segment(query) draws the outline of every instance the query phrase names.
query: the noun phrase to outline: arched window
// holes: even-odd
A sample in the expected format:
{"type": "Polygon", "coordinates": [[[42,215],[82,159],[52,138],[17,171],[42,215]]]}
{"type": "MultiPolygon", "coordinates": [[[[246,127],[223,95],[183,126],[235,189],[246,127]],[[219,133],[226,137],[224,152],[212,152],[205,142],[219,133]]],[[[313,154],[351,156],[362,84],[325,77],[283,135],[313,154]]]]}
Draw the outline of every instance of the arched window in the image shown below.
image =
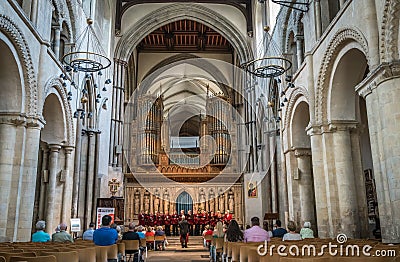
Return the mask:
{"type": "Polygon", "coordinates": [[[52,14],[51,27],[51,35],[50,40],[51,44],[51,48],[53,51],[54,52],[56,51],[57,43],[56,45],[57,39],[57,34],[58,34],[57,30],[59,30],[58,17],[56,11],[54,10],[52,14]]]}
{"type": "Polygon", "coordinates": [[[64,22],[62,26],[62,30],[60,36],[60,44],[59,59],[61,60],[63,56],[71,51],[70,49],[70,45],[67,44],[70,42],[70,38],[66,22],[64,22]]]}

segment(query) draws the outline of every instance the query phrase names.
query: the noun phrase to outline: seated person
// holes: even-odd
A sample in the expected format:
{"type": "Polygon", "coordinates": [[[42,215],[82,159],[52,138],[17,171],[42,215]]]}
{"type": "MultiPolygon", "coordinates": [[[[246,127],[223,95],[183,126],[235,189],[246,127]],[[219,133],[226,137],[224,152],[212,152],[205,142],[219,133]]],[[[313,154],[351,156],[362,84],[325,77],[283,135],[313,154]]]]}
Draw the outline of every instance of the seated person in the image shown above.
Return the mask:
{"type": "Polygon", "coordinates": [[[164,236],[164,241],[156,241],[156,250],[165,250],[165,240],[166,236],[164,231],[163,230],[162,226],[158,226],[156,232],[155,231],[155,236],[164,236]]]}
{"type": "Polygon", "coordinates": [[[48,233],[44,232],[45,226],[45,221],[41,220],[36,223],[36,231],[32,236],[32,242],[46,242],[50,241],[50,236],[48,233]]]}
{"type": "Polygon", "coordinates": [[[116,230],[111,228],[110,229],[111,220],[112,222],[112,217],[108,215],[106,215],[102,217],[102,224],[101,228],[95,230],[93,234],[93,240],[95,245],[103,246],[107,246],[112,245],[116,243],[118,239],[118,234],[116,230]]]}
{"type": "Polygon", "coordinates": [[[272,233],[273,233],[273,237],[278,237],[280,238],[284,236],[287,232],[287,230],[281,227],[281,222],[280,220],[276,220],[275,227],[276,225],[276,229],[274,229],[272,233]]]}
{"type": "Polygon", "coordinates": [[[65,223],[61,223],[59,226],[60,231],[53,234],[52,237],[52,242],[59,242],[63,243],[65,242],[69,242],[73,243],[74,242],[72,237],[67,231],[66,233],[67,226],[65,223]]]}
{"type": "Polygon", "coordinates": [[[313,231],[311,228],[311,224],[310,222],[306,222],[305,221],[304,226],[300,231],[300,234],[302,238],[303,239],[310,238],[314,238],[313,231]]]}
{"type": "Polygon", "coordinates": [[[270,237],[267,231],[260,227],[260,222],[258,217],[255,217],[251,218],[251,223],[252,227],[244,231],[244,242],[259,242],[270,241],[270,237]]]}
{"type": "MultiPolygon", "coordinates": [[[[148,225],[147,230],[145,234],[145,238],[147,239],[147,237],[154,237],[155,235],[155,234],[150,226],[149,227],[148,225]]],[[[152,241],[146,241],[146,244],[148,249],[152,249],[154,248],[153,246],[154,242],[152,241]]]]}
{"type": "MultiPolygon", "coordinates": [[[[135,231],[135,226],[133,222],[129,223],[128,228],[129,230],[122,235],[122,240],[136,240],[140,241],[140,237],[138,233],[136,232],[135,231]]],[[[137,250],[125,250],[126,254],[133,254],[139,251],[137,250]]],[[[140,247],[139,247],[140,249],[142,248],[140,247]]]]}
{"type": "Polygon", "coordinates": [[[209,235],[209,236],[213,236],[214,232],[213,233],[213,228],[211,226],[207,225],[205,228],[206,228],[205,233],[204,231],[203,236],[205,240],[206,248],[207,246],[210,250],[212,240],[211,239],[207,239],[206,241],[206,236],[209,235]]]}
{"type": "Polygon", "coordinates": [[[88,240],[93,241],[93,234],[95,230],[94,227],[95,229],[95,223],[91,222],[89,225],[89,229],[84,232],[82,238],[84,240],[88,240]]]}
{"type": "Polygon", "coordinates": [[[296,228],[296,225],[294,221],[289,221],[287,227],[289,231],[289,232],[284,235],[282,241],[298,240],[302,240],[301,235],[295,232],[296,228]]]}
{"type": "Polygon", "coordinates": [[[145,232],[143,232],[143,226],[140,226],[140,224],[137,228],[137,232],[140,238],[142,239],[146,237],[145,234],[145,232]]]}

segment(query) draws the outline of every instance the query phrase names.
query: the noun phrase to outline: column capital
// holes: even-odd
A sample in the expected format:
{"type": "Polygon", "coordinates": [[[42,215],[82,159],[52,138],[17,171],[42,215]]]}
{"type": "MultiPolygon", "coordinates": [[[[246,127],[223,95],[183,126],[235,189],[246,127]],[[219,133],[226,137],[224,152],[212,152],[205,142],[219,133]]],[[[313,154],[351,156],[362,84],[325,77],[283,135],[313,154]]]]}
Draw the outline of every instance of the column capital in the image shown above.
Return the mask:
{"type": "Polygon", "coordinates": [[[309,156],[313,155],[311,153],[311,148],[294,148],[296,147],[292,148],[294,152],[296,158],[300,158],[302,157],[309,156]]]}
{"type": "Polygon", "coordinates": [[[25,114],[21,113],[3,113],[1,114],[0,115],[0,124],[6,124],[18,126],[25,126],[28,128],[36,128],[40,129],[44,127],[45,122],[42,116],[28,116],[25,114]]]}
{"type": "Polygon", "coordinates": [[[357,129],[358,125],[358,122],[356,121],[332,121],[327,124],[329,131],[333,132],[340,131],[348,131],[352,130],[357,129]]]}
{"type": "Polygon", "coordinates": [[[373,90],[377,88],[381,83],[393,78],[400,78],[400,62],[396,61],[397,62],[383,63],[381,64],[368,74],[366,78],[355,87],[357,93],[364,98],[370,94],[371,94],[373,90]]]}
{"type": "Polygon", "coordinates": [[[56,144],[49,144],[48,146],[50,151],[53,152],[57,152],[57,154],[62,147],[60,146],[62,145],[56,144]]]}
{"type": "Polygon", "coordinates": [[[66,154],[71,154],[75,147],[73,146],[66,146],[62,147],[64,148],[66,154]]]}

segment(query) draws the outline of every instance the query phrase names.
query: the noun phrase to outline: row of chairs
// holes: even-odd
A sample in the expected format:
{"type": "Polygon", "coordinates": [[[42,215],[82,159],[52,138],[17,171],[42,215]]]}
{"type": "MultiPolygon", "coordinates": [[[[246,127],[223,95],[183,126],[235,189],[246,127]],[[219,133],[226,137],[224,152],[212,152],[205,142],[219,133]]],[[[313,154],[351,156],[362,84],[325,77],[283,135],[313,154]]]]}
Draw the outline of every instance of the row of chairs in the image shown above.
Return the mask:
{"type": "MultiPolygon", "coordinates": [[[[349,240],[345,245],[358,245],[362,248],[363,245],[369,245],[374,248],[369,253],[374,254],[375,250],[395,250],[397,255],[394,257],[369,257],[363,256],[357,257],[333,256],[330,254],[328,249],[324,249],[325,251],[321,257],[314,257],[308,256],[302,257],[300,252],[299,256],[291,256],[289,253],[287,257],[277,255],[277,247],[280,245],[284,245],[287,247],[294,245],[298,246],[301,249],[303,245],[314,245],[317,250],[321,250],[322,245],[327,244],[330,242],[335,243],[331,240],[321,239],[317,239],[297,241],[283,241],[276,239],[272,239],[272,241],[268,243],[268,248],[275,244],[275,250],[272,256],[268,254],[264,256],[260,256],[258,252],[258,246],[266,244],[262,242],[245,243],[241,242],[224,242],[218,238],[213,240],[217,251],[221,253],[221,260],[224,262],[290,262],[301,261],[324,262],[337,262],[341,261],[352,262],[370,261],[374,262],[393,261],[400,262],[400,246],[387,245],[381,244],[373,240],[349,240]]],[[[288,247],[285,252],[288,253],[288,247]]]]}

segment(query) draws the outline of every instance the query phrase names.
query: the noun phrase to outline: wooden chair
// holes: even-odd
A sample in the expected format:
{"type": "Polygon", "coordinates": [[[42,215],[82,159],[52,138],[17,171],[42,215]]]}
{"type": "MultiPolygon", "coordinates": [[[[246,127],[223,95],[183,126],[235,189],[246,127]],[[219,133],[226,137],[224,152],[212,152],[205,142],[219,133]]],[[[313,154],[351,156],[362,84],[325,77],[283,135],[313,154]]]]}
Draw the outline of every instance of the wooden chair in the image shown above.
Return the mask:
{"type": "Polygon", "coordinates": [[[21,261],[30,262],[57,262],[57,260],[55,256],[47,256],[29,257],[22,257],[14,256],[10,258],[10,262],[23,262],[21,261]]]}
{"type": "Polygon", "coordinates": [[[162,246],[162,250],[164,246],[164,242],[166,238],[165,234],[164,236],[155,236],[154,240],[154,244],[155,250],[158,250],[158,245],[161,243],[163,247],[162,246]]]}
{"type": "Polygon", "coordinates": [[[96,254],[96,262],[108,262],[107,259],[108,246],[95,246],[96,254]]]}
{"type": "Polygon", "coordinates": [[[216,252],[217,262],[219,257],[223,258],[222,257],[222,253],[224,249],[224,239],[223,237],[221,238],[214,238],[215,252],[216,252]]]}
{"type": "Polygon", "coordinates": [[[121,242],[119,242],[118,244],[117,242],[118,249],[118,253],[121,254],[123,260],[125,260],[125,255],[126,257],[125,250],[125,243],[121,242]]]}
{"type": "Polygon", "coordinates": [[[78,253],[77,251],[67,251],[63,252],[59,251],[60,252],[42,252],[42,255],[45,256],[50,256],[52,255],[56,257],[57,261],[58,262],[79,262],[79,258],[78,253]]]}
{"type": "Polygon", "coordinates": [[[7,262],[11,260],[9,259],[14,256],[23,257],[36,257],[36,254],[33,252],[17,252],[13,253],[9,252],[11,253],[0,253],[0,256],[4,257],[7,262]]]}
{"type": "Polygon", "coordinates": [[[205,235],[204,238],[206,242],[207,247],[210,248],[210,246],[213,241],[213,236],[211,235],[205,235]]]}
{"type": "Polygon", "coordinates": [[[107,255],[107,259],[109,260],[113,260],[117,261],[118,259],[118,246],[119,245],[116,244],[108,246],[107,255]]]}
{"type": "Polygon", "coordinates": [[[248,257],[247,261],[250,262],[259,262],[260,260],[260,255],[258,253],[258,247],[249,247],[248,250],[248,257]]]}
{"type": "Polygon", "coordinates": [[[0,257],[0,262],[6,262],[6,261],[5,257],[1,256],[0,257]]]}
{"type": "Polygon", "coordinates": [[[146,245],[148,248],[150,243],[150,249],[155,249],[155,236],[146,236],[146,245]]]}
{"type": "Polygon", "coordinates": [[[134,259],[134,255],[137,254],[139,258],[141,254],[140,249],[140,241],[138,240],[122,240],[122,244],[123,242],[125,245],[125,250],[127,261],[133,261],[134,259]],[[129,258],[128,260],[128,256],[129,254],[129,258]]]}

